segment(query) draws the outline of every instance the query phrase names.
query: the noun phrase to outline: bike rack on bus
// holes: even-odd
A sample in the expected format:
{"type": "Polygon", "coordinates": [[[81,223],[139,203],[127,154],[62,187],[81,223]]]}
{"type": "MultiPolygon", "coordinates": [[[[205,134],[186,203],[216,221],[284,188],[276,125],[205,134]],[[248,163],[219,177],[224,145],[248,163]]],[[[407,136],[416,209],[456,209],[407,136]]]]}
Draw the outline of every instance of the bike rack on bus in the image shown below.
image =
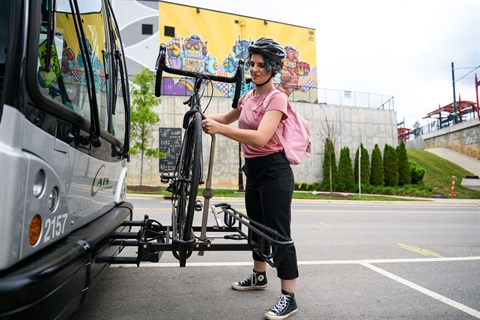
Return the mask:
{"type": "MultiPolygon", "coordinates": [[[[202,252],[207,251],[254,251],[266,261],[271,267],[277,267],[289,247],[293,246],[293,240],[279,234],[274,230],[252,220],[247,216],[231,207],[230,203],[219,203],[211,205],[211,210],[215,217],[216,225],[207,227],[206,232],[207,238],[202,240],[198,237],[187,243],[171,242],[169,235],[171,228],[163,226],[155,220],[150,219],[147,215],[143,221],[126,221],[125,226],[138,227],[138,231],[116,233],[111,236],[116,239],[117,243],[126,247],[137,246],[137,257],[112,257],[109,262],[113,264],[139,264],[146,261],[158,263],[163,252],[175,250],[175,246],[182,245],[188,246],[189,250],[202,252]],[[258,240],[254,241],[254,234],[258,240]]],[[[194,232],[201,232],[201,226],[193,226],[194,232]]]]}

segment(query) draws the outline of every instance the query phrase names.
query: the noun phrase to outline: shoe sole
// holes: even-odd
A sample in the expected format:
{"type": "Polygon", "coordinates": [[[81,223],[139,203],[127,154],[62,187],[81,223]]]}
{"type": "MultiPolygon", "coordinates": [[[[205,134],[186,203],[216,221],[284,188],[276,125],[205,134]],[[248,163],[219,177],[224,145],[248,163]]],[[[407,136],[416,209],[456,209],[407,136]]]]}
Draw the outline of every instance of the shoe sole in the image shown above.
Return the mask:
{"type": "Polygon", "coordinates": [[[239,291],[259,290],[262,290],[266,288],[268,286],[266,285],[248,286],[239,286],[232,283],[232,289],[239,291]]]}
{"type": "Polygon", "coordinates": [[[296,310],[294,310],[287,315],[282,316],[278,316],[265,314],[265,317],[263,318],[270,320],[279,320],[286,319],[294,315],[298,310],[297,308],[296,310]]]}

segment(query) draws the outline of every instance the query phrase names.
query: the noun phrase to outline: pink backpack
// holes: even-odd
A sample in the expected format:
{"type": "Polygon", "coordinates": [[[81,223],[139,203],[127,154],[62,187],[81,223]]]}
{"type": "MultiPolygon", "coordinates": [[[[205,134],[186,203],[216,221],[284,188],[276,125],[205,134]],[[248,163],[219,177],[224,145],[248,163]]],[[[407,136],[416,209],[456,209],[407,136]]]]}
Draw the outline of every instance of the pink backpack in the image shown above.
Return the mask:
{"type": "MultiPolygon", "coordinates": [[[[283,146],[286,157],[290,164],[295,165],[300,164],[304,156],[309,157],[311,150],[310,132],[308,122],[294,111],[287,99],[288,104],[287,109],[288,118],[283,121],[283,134],[279,128],[277,128],[276,134],[283,146]]],[[[277,90],[275,89],[268,94],[264,100],[263,105],[263,109],[266,110],[269,100],[277,90]]],[[[247,92],[248,98],[252,95],[252,91],[247,92]]]]}

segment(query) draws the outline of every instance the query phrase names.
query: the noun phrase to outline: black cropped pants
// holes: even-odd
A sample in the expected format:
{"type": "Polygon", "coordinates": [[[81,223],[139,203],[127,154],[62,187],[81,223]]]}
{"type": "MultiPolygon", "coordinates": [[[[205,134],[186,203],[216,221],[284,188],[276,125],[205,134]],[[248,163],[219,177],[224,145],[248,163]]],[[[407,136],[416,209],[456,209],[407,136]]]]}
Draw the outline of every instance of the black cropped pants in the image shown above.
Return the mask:
{"type": "MultiPolygon", "coordinates": [[[[275,230],[284,236],[291,238],[291,204],[294,187],[294,176],[291,167],[283,153],[277,153],[266,156],[254,158],[246,158],[243,170],[246,176],[245,201],[247,215],[251,219],[275,230]]],[[[280,264],[277,268],[277,275],[280,279],[289,280],[297,278],[299,274],[298,271],[296,251],[294,246],[288,248],[280,264]]],[[[253,251],[253,259],[257,261],[263,261],[265,260],[253,251]]],[[[252,237],[256,241],[257,237],[252,237]]]]}

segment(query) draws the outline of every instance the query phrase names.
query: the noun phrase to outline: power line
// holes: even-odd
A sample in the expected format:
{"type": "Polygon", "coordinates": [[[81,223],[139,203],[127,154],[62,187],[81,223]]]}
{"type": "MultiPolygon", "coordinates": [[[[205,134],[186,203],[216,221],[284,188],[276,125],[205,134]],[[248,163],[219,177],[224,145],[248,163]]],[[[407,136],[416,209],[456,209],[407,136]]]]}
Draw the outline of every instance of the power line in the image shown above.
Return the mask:
{"type": "Polygon", "coordinates": [[[454,81],[457,82],[461,80],[471,73],[475,71],[476,69],[480,68],[480,64],[479,66],[470,68],[454,68],[457,69],[472,69],[471,71],[467,73],[463,76],[460,78],[454,81]]]}

